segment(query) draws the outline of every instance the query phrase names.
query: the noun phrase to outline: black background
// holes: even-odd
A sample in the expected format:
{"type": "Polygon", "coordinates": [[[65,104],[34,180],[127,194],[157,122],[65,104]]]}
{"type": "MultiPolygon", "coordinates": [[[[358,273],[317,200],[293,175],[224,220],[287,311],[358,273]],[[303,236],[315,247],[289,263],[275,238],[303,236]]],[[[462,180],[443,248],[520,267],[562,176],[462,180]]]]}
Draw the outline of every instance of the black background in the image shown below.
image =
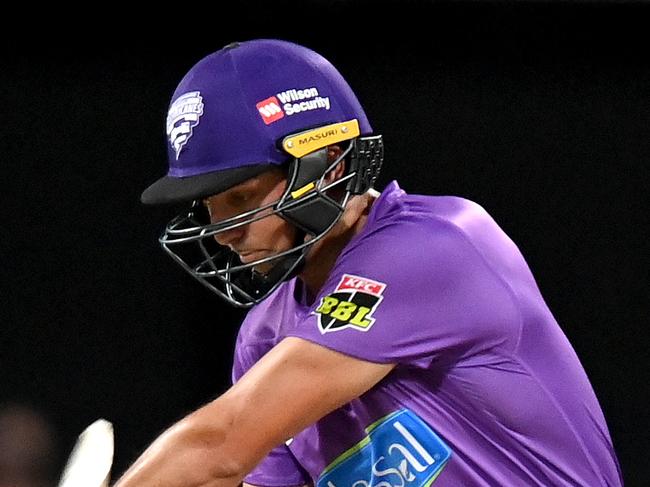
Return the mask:
{"type": "Polygon", "coordinates": [[[170,96],[185,72],[200,58],[234,40],[267,37],[289,39],[315,49],[333,62],[355,89],[376,131],[385,134],[387,158],[378,188],[395,178],[409,192],[461,195],[480,202],[521,248],[553,313],[577,350],[604,410],[627,485],[648,485],[647,328],[645,244],[649,157],[650,7],[639,3],[450,2],[295,2],[244,3],[205,11],[194,5],[178,5],[161,13],[164,22],[100,9],[84,21],[41,21],[19,35],[5,36],[0,71],[0,91],[3,119],[0,191],[2,204],[0,338],[0,401],[24,400],[43,410],[57,427],[61,449],[66,454],[79,430],[100,416],[115,423],[117,446],[115,471],[118,475],[158,433],[172,422],[227,388],[236,326],[244,314],[225,305],[176,267],[157,246],[156,238],[171,213],[169,208],[145,208],[138,203],[141,190],[166,171],[164,121],[170,96]]]}

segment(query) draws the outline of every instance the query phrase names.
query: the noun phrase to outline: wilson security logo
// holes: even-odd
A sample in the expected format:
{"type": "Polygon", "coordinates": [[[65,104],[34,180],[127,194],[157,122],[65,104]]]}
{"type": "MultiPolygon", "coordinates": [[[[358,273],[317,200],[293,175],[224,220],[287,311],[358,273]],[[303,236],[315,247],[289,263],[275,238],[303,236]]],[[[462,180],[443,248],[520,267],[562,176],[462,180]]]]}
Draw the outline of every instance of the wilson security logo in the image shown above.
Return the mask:
{"type": "Polygon", "coordinates": [[[268,125],[284,117],[284,111],[280,108],[280,104],[275,96],[273,96],[260,102],[256,104],[257,109],[266,125],[268,125]]]}
{"type": "Polygon", "coordinates": [[[329,97],[321,96],[316,87],[301,89],[292,89],[281,92],[257,103],[256,106],[265,124],[268,125],[286,116],[290,116],[308,111],[325,109],[330,110],[331,105],[329,97]]]}
{"type": "Polygon", "coordinates": [[[321,298],[320,304],[314,313],[318,315],[318,326],[322,334],[350,328],[368,332],[376,320],[371,316],[383,299],[382,294],[387,284],[354,275],[344,274],[340,282],[333,293],[321,298]]]}
{"type": "Polygon", "coordinates": [[[204,106],[201,95],[199,91],[194,91],[183,94],[173,102],[169,109],[166,124],[167,134],[170,144],[174,148],[177,160],[181,151],[192,135],[193,128],[197,126],[203,113],[204,106]]]}

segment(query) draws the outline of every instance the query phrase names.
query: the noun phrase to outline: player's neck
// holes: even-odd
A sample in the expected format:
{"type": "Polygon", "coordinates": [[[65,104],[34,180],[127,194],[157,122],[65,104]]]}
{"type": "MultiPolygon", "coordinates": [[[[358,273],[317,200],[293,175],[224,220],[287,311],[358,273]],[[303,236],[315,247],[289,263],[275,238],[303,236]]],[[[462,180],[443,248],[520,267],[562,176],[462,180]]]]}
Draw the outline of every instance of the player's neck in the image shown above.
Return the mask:
{"type": "Polygon", "coordinates": [[[339,255],[352,238],[362,230],[366,223],[370,209],[376,198],[376,194],[367,193],[352,198],[346,208],[340,220],[330,232],[312,247],[307,257],[306,264],[298,277],[302,282],[306,291],[307,302],[311,304],[317,295],[327,279],[339,255]]]}

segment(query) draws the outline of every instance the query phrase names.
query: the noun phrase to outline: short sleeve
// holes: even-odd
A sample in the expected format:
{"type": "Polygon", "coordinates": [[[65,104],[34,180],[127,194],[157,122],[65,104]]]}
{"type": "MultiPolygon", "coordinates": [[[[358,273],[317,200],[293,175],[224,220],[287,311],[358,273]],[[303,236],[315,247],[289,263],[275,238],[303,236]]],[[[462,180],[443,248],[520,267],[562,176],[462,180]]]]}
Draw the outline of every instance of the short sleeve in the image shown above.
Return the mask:
{"type": "Polygon", "coordinates": [[[257,486],[268,487],[281,487],[300,486],[305,485],[311,482],[308,475],[297,461],[287,446],[281,445],[272,450],[256,467],[256,468],[245,477],[244,482],[257,486]]]}
{"type": "MultiPolygon", "coordinates": [[[[267,487],[286,487],[304,485],[310,482],[309,477],[286,445],[280,445],[275,448],[245,477],[244,481],[256,486],[267,487]]],[[[247,344],[240,331],[236,346],[232,374],[233,383],[243,376],[273,345],[271,341],[247,344]]]]}
{"type": "Polygon", "coordinates": [[[461,229],[447,221],[413,220],[392,223],[366,235],[341,256],[308,315],[290,334],[364,360],[381,363],[399,363],[428,368],[434,362],[454,361],[491,347],[514,345],[520,324],[519,314],[508,286],[494,269],[489,256],[474,244],[461,229]]]}

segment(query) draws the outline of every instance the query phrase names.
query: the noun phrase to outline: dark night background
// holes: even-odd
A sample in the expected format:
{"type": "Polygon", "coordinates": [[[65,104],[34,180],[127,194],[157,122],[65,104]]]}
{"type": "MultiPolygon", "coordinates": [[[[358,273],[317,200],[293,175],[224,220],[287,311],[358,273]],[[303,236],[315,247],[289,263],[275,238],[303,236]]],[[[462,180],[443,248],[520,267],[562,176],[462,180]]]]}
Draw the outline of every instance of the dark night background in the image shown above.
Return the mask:
{"type": "Polygon", "coordinates": [[[519,2],[296,2],[242,3],[234,10],[203,11],[195,5],[164,13],[165,23],[98,10],[91,22],[50,22],[32,26],[42,36],[5,36],[0,64],[0,91],[3,119],[0,188],[3,233],[0,242],[0,401],[24,401],[41,410],[55,425],[62,457],[67,454],[77,434],[98,416],[115,423],[117,447],[114,475],[118,475],[161,430],[227,388],[235,334],[243,313],[226,306],[188,276],[158,249],[156,238],[173,209],[142,207],[139,192],[166,171],[164,121],[171,93],[186,71],[199,59],[232,41],[271,36],[299,42],[320,52],[337,66],[357,93],[376,131],[385,135],[387,157],[378,188],[396,178],[406,191],[467,196],[483,205],[521,248],[549,305],[579,355],[603,407],[627,485],[649,485],[647,307],[645,302],[648,271],[642,246],[646,239],[650,112],[650,5],[628,2],[519,2]]]}

